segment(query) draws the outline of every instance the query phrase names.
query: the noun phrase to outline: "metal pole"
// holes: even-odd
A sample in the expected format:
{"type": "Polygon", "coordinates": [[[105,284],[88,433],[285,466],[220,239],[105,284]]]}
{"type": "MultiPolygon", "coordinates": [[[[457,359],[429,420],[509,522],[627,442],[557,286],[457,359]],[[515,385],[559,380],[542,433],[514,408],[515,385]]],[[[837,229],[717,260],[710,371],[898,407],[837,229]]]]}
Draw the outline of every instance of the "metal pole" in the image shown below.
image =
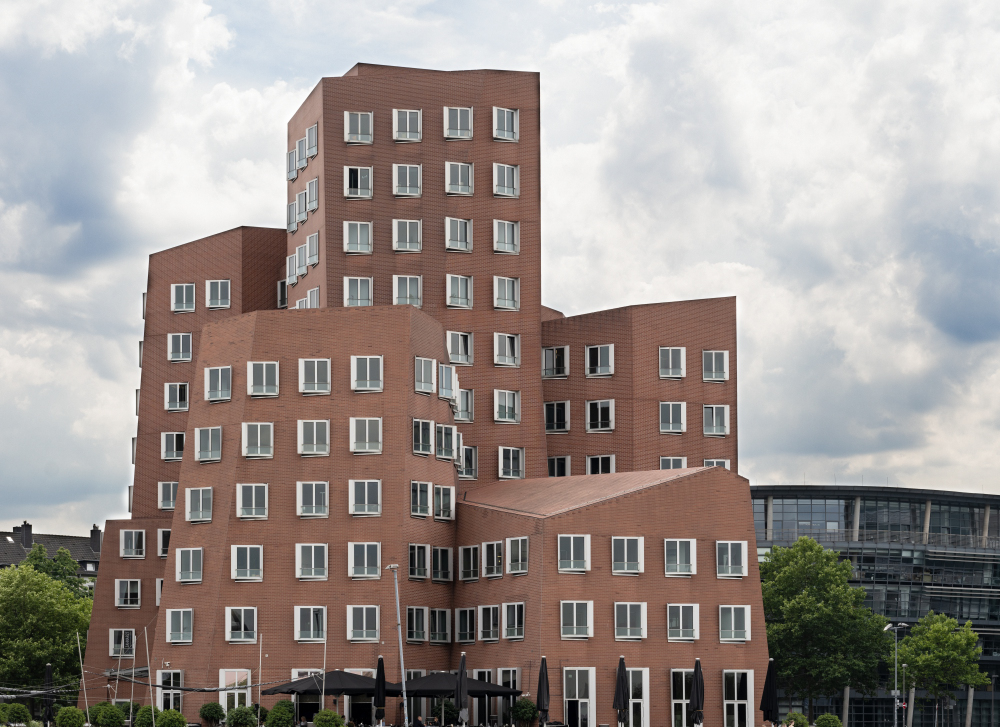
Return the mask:
{"type": "MultiPolygon", "coordinates": [[[[902,666],[903,668],[903,687],[905,690],[907,685],[906,678],[906,671],[907,665],[905,662],[902,666]]],[[[907,700],[904,713],[904,722],[907,720],[906,715],[910,708],[911,709],[910,701],[908,698],[907,700]]]]}
{"type": "Polygon", "coordinates": [[[80,641],[79,633],[77,630],[78,653],[81,669],[81,682],[83,690],[85,703],[85,708],[87,716],[87,722],[90,723],[89,707],[86,690],[85,677],[82,658],[82,651],[80,641]]]}
{"type": "Polygon", "coordinates": [[[994,707],[995,689],[995,685],[994,681],[997,675],[995,674],[990,674],[991,682],[991,716],[990,727],[993,727],[994,723],[994,707]]]}
{"type": "Polygon", "coordinates": [[[325,677],[327,670],[327,641],[324,637],[324,650],[323,665],[322,688],[320,698],[321,709],[325,709],[325,677]]]}
{"type": "Polygon", "coordinates": [[[152,680],[149,680],[149,673],[151,669],[148,647],[148,632],[146,627],[144,625],[144,636],[145,648],[147,659],[147,677],[149,685],[150,703],[151,709],[152,727],[155,727],[155,713],[156,707],[153,699],[152,690],[152,680]]]}
{"type": "Polygon", "coordinates": [[[894,712],[893,727],[897,727],[899,698],[898,679],[898,635],[899,623],[894,628],[895,645],[894,666],[894,712]]]}
{"type": "Polygon", "coordinates": [[[403,653],[403,642],[401,632],[401,621],[398,582],[398,564],[390,564],[385,568],[393,571],[394,579],[394,583],[396,607],[398,646],[399,644],[401,679],[404,717],[404,727],[408,727],[409,723],[406,687],[406,674],[403,653]]]}
{"type": "Polygon", "coordinates": [[[257,725],[260,727],[260,712],[262,697],[261,691],[262,687],[262,632],[258,632],[259,650],[258,682],[258,694],[257,725]]]}

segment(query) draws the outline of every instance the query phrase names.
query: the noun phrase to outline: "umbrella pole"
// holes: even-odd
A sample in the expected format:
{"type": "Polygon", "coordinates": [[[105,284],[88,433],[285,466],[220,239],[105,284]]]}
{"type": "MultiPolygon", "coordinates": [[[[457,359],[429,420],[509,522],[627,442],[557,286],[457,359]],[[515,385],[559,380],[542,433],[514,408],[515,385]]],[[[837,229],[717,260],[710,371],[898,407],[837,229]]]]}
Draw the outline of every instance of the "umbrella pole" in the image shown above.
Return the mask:
{"type": "Polygon", "coordinates": [[[258,682],[258,698],[257,721],[258,727],[260,727],[260,710],[262,698],[262,633],[258,631],[259,651],[258,682]]]}
{"type": "Polygon", "coordinates": [[[148,640],[148,632],[145,626],[144,628],[144,638],[147,661],[147,679],[149,683],[149,695],[151,710],[152,727],[155,727],[155,711],[156,709],[152,689],[152,682],[149,678],[151,671],[151,667],[149,659],[148,640]]]}
{"type": "Polygon", "coordinates": [[[322,682],[322,688],[320,696],[320,710],[325,709],[325,685],[326,677],[327,655],[327,640],[324,639],[323,673],[322,682]]]}

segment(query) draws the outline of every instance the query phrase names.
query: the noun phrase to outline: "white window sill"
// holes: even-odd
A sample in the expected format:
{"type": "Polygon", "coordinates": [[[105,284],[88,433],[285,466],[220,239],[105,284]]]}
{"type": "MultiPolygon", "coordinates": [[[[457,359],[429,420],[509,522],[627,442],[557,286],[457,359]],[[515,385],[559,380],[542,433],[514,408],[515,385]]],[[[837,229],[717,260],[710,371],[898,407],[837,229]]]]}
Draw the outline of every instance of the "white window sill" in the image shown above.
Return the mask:
{"type": "Polygon", "coordinates": [[[302,452],[304,453],[300,453],[300,456],[305,458],[326,457],[330,456],[330,452],[318,453],[306,453],[302,452]]]}
{"type": "Polygon", "coordinates": [[[614,428],[599,429],[595,429],[587,428],[586,431],[588,433],[610,433],[614,432],[614,428]]]}
{"type": "Polygon", "coordinates": [[[591,638],[590,636],[572,636],[562,635],[560,638],[565,641],[585,641],[591,638]]]}
{"type": "Polygon", "coordinates": [[[572,574],[583,575],[588,572],[584,569],[557,569],[557,572],[561,574],[572,574]]]}
{"type": "Polygon", "coordinates": [[[637,571],[614,571],[613,569],[612,574],[614,576],[622,576],[637,577],[641,575],[641,573],[637,571]]]}
{"type": "Polygon", "coordinates": [[[684,430],[665,430],[661,429],[660,432],[661,434],[674,435],[680,435],[686,433],[684,430]]]}
{"type": "Polygon", "coordinates": [[[665,573],[665,577],[670,578],[690,578],[696,574],[692,573],[665,573]]]}
{"type": "Polygon", "coordinates": [[[352,454],[357,455],[378,455],[382,454],[382,450],[352,450],[352,454]]]}
{"type": "Polygon", "coordinates": [[[299,392],[304,396],[328,396],[332,393],[328,390],[326,391],[299,392]]]}
{"type": "Polygon", "coordinates": [[[559,435],[566,434],[570,433],[570,430],[566,429],[560,430],[546,430],[546,435],[559,435]]]}
{"type": "Polygon", "coordinates": [[[684,638],[668,637],[668,643],[694,643],[698,638],[684,638]]]}

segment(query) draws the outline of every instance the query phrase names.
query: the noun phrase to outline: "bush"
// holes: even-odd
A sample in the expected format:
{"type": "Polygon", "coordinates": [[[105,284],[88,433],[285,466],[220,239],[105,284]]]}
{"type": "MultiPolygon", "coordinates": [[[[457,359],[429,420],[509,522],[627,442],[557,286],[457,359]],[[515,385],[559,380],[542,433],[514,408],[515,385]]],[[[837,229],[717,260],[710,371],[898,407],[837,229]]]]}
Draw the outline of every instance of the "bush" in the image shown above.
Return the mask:
{"type": "Polygon", "coordinates": [[[9,704],[7,708],[6,721],[11,724],[21,724],[28,725],[31,721],[31,715],[28,709],[25,705],[16,702],[9,704]]]}
{"type": "Polygon", "coordinates": [[[808,719],[804,714],[796,712],[789,712],[785,720],[785,724],[792,725],[795,727],[809,727],[809,723],[808,719]]]}
{"type": "Polygon", "coordinates": [[[816,727],[843,727],[841,720],[837,715],[831,713],[827,713],[817,716],[815,723],[816,727]]]}
{"type": "Polygon", "coordinates": [[[4,702],[0,702],[0,724],[6,723],[6,719],[7,713],[8,703],[4,702]]]}
{"type": "Polygon", "coordinates": [[[269,713],[268,709],[259,704],[253,704],[252,708],[257,716],[258,718],[258,723],[263,725],[265,724],[269,713]]]}
{"type": "Polygon", "coordinates": [[[157,727],[186,727],[187,722],[184,716],[176,710],[172,709],[168,709],[158,715],[156,721],[157,727]]]}
{"type": "Polygon", "coordinates": [[[123,727],[125,720],[125,716],[123,712],[114,705],[104,702],[99,705],[100,709],[95,717],[93,709],[91,711],[91,718],[92,724],[96,727],[123,727]]]}
{"type": "Polygon", "coordinates": [[[272,707],[266,717],[266,727],[294,727],[294,708],[289,700],[282,700],[272,707]]]}
{"type": "Polygon", "coordinates": [[[55,720],[57,727],[83,727],[86,720],[86,714],[81,710],[72,706],[68,706],[60,709],[56,715],[55,720]]]}
{"type": "Polygon", "coordinates": [[[153,709],[157,717],[159,716],[161,712],[158,708],[145,705],[140,708],[137,713],[134,722],[134,727],[153,727],[153,709]]]}
{"type": "Polygon", "coordinates": [[[135,716],[141,706],[138,702],[118,702],[113,705],[120,710],[125,717],[126,721],[135,716]]]}
{"type": "Polygon", "coordinates": [[[313,721],[314,727],[345,727],[344,718],[338,713],[329,709],[324,709],[317,712],[314,716],[313,721]]]}
{"type": "Polygon", "coordinates": [[[531,699],[524,697],[520,697],[515,703],[512,709],[512,717],[516,724],[522,727],[527,727],[532,724],[538,713],[537,707],[531,699]]]}
{"type": "Polygon", "coordinates": [[[219,702],[207,702],[201,706],[199,713],[199,717],[206,722],[212,727],[222,722],[225,718],[225,712],[219,702]]]}
{"type": "Polygon", "coordinates": [[[248,707],[236,707],[228,712],[226,718],[226,723],[227,727],[257,727],[257,718],[253,711],[248,707]]]}

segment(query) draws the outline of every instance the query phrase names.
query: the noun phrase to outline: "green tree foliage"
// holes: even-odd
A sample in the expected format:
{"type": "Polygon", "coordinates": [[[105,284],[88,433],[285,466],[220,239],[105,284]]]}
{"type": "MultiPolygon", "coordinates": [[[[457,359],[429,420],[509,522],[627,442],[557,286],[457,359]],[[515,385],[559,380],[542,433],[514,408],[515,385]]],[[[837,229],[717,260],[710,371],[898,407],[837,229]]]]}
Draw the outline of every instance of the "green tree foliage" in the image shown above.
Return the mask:
{"type": "Polygon", "coordinates": [[[837,715],[830,713],[825,713],[817,717],[815,723],[816,727],[843,727],[841,719],[837,715]]]}
{"type": "Polygon", "coordinates": [[[209,727],[213,727],[222,722],[225,718],[225,712],[220,703],[216,702],[206,702],[201,707],[199,711],[199,715],[201,719],[208,723],[209,727]]]}
{"type": "Polygon", "coordinates": [[[57,727],[83,727],[86,720],[86,716],[84,712],[76,707],[68,706],[60,709],[56,715],[55,720],[57,727]]]}
{"type": "Polygon", "coordinates": [[[176,710],[172,709],[162,711],[157,717],[156,720],[157,727],[186,727],[187,722],[184,716],[176,710]]]}
{"type": "Polygon", "coordinates": [[[511,712],[513,720],[520,727],[526,727],[530,726],[538,714],[538,709],[534,702],[530,699],[525,697],[520,697],[514,704],[511,712]]]}
{"type": "Polygon", "coordinates": [[[784,723],[796,727],[809,727],[809,721],[805,714],[797,712],[789,712],[786,717],[784,723]]]}
{"type": "Polygon", "coordinates": [[[226,723],[227,727],[257,727],[257,718],[253,711],[248,707],[237,707],[228,711],[226,719],[226,723]]]}
{"type": "Polygon", "coordinates": [[[157,720],[162,711],[154,706],[146,705],[138,709],[134,722],[135,727],[153,727],[154,709],[157,720]]]}
{"type": "Polygon", "coordinates": [[[329,709],[324,709],[317,712],[314,716],[313,721],[314,727],[345,727],[344,718],[338,713],[329,709]]]}
{"type": "Polygon", "coordinates": [[[877,687],[877,665],[890,654],[893,638],[882,630],[888,621],[864,606],[865,591],[848,585],[852,567],[849,561],[839,562],[835,552],[824,549],[813,539],[802,537],[790,548],[774,547],[761,565],[762,587],[769,650],[778,667],[778,682],[787,694],[810,700],[810,713],[814,698],[834,695],[848,685],[865,693],[872,693],[877,687]]]}
{"type": "MultiPolygon", "coordinates": [[[[444,708],[444,725],[452,725],[459,724],[459,711],[450,699],[443,702],[444,708]]],[[[441,718],[441,702],[435,705],[430,717],[441,718]]]]}
{"type": "Polygon", "coordinates": [[[93,709],[91,711],[91,724],[97,727],[123,727],[125,720],[125,715],[123,711],[117,708],[117,706],[105,702],[101,704],[102,710],[95,716],[93,709]]]}
{"type": "Polygon", "coordinates": [[[0,724],[6,723],[6,717],[7,713],[8,703],[4,702],[0,702],[0,724]]]}
{"type": "Polygon", "coordinates": [[[92,600],[78,598],[64,585],[30,566],[18,566],[0,570],[0,683],[11,686],[26,688],[44,683],[46,662],[52,664],[56,684],[67,683],[79,678],[77,647],[77,632],[84,647],[92,606],[92,600]]]}
{"type": "Polygon", "coordinates": [[[973,631],[969,620],[960,629],[956,619],[929,611],[899,643],[899,662],[907,664],[905,689],[910,686],[925,690],[937,699],[946,696],[954,697],[951,688],[960,685],[976,686],[989,683],[989,677],[979,670],[978,662],[983,649],[977,646],[978,635],[973,631]]]}
{"type": "Polygon", "coordinates": [[[55,557],[50,560],[46,547],[36,542],[20,565],[29,565],[65,585],[78,597],[92,598],[92,591],[87,587],[85,579],[78,576],[79,563],[73,559],[69,551],[64,548],[59,548],[55,557]]]}
{"type": "Polygon", "coordinates": [[[293,727],[294,723],[294,706],[290,700],[280,700],[271,708],[266,717],[266,727],[293,727]]]}
{"type": "Polygon", "coordinates": [[[31,720],[31,716],[30,712],[26,706],[20,703],[15,702],[8,705],[6,713],[6,720],[8,724],[19,724],[28,725],[31,720]]]}

